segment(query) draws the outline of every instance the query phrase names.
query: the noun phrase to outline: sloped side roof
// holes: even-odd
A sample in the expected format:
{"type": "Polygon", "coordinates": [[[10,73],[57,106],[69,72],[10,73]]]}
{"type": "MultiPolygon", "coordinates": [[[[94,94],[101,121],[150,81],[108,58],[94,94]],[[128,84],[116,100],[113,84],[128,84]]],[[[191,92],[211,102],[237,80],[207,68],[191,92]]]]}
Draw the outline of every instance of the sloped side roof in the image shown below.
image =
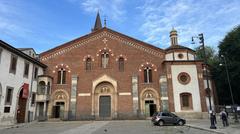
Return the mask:
{"type": "Polygon", "coordinates": [[[165,49],[165,51],[175,50],[184,49],[189,50],[193,52],[195,52],[195,51],[187,47],[180,45],[173,45],[165,49]]]}
{"type": "Polygon", "coordinates": [[[11,52],[13,52],[13,53],[18,55],[25,59],[29,60],[29,61],[34,63],[44,68],[45,68],[48,66],[35,59],[24,53],[20,50],[16,48],[15,48],[7,43],[1,40],[0,41],[0,46],[5,49],[6,49],[11,52]]]}

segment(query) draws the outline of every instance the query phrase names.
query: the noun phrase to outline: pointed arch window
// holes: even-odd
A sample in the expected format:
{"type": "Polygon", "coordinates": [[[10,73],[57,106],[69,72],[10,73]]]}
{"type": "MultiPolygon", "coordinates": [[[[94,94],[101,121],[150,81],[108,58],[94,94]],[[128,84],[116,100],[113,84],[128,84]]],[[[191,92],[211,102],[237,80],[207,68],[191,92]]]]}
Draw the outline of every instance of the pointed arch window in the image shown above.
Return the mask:
{"type": "Polygon", "coordinates": [[[106,68],[110,65],[108,65],[109,63],[109,53],[105,52],[101,54],[101,66],[102,68],[106,68]]]}
{"type": "Polygon", "coordinates": [[[119,63],[119,71],[123,72],[124,70],[124,58],[122,57],[120,57],[118,61],[119,63]]]}
{"type": "Polygon", "coordinates": [[[144,70],[144,82],[147,83],[151,83],[152,81],[152,69],[150,67],[146,67],[144,70]]]}
{"type": "Polygon", "coordinates": [[[92,59],[91,58],[87,58],[86,61],[86,70],[92,70],[92,59]]]}
{"type": "Polygon", "coordinates": [[[57,84],[66,84],[66,70],[64,68],[60,68],[62,69],[59,69],[58,73],[57,84]]]}

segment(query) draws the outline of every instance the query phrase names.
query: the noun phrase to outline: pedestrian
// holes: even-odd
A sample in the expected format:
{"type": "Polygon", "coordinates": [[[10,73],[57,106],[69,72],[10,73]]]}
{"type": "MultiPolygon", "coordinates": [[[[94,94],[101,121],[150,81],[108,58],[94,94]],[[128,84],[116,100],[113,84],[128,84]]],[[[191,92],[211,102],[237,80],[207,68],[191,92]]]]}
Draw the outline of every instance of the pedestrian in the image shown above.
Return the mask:
{"type": "Polygon", "coordinates": [[[220,117],[222,120],[223,126],[225,127],[229,125],[228,122],[228,116],[226,111],[224,110],[226,109],[222,109],[222,111],[220,113],[220,117]]]}
{"type": "Polygon", "coordinates": [[[213,110],[212,114],[214,122],[214,124],[217,124],[216,116],[216,112],[214,111],[213,110]]]}

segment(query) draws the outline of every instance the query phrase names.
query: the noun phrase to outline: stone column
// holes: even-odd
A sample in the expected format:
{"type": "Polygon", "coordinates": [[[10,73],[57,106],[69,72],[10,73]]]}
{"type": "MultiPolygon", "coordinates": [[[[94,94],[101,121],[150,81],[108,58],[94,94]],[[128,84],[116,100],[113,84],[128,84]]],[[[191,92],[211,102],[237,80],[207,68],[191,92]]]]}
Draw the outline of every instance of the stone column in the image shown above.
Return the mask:
{"type": "Polygon", "coordinates": [[[43,115],[45,121],[46,117],[46,101],[44,101],[44,102],[43,115]]]}
{"type": "Polygon", "coordinates": [[[75,120],[76,118],[76,103],[77,89],[77,83],[78,79],[77,75],[72,75],[72,82],[71,93],[70,104],[69,115],[69,119],[71,120],[75,120]]]}
{"type": "Polygon", "coordinates": [[[135,74],[135,76],[132,76],[132,90],[133,104],[133,113],[134,115],[138,115],[139,108],[139,104],[138,89],[138,78],[135,74]]]}

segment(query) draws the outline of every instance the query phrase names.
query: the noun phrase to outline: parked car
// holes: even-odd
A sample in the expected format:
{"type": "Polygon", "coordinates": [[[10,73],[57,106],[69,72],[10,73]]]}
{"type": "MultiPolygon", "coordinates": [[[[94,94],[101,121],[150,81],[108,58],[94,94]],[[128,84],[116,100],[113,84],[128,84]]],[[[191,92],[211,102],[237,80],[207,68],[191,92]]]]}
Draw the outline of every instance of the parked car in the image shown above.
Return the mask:
{"type": "Polygon", "coordinates": [[[154,125],[158,125],[162,126],[166,124],[182,125],[184,125],[186,122],[186,120],[182,118],[181,118],[174,114],[170,112],[157,112],[153,114],[152,120],[151,120],[154,125]]]}

